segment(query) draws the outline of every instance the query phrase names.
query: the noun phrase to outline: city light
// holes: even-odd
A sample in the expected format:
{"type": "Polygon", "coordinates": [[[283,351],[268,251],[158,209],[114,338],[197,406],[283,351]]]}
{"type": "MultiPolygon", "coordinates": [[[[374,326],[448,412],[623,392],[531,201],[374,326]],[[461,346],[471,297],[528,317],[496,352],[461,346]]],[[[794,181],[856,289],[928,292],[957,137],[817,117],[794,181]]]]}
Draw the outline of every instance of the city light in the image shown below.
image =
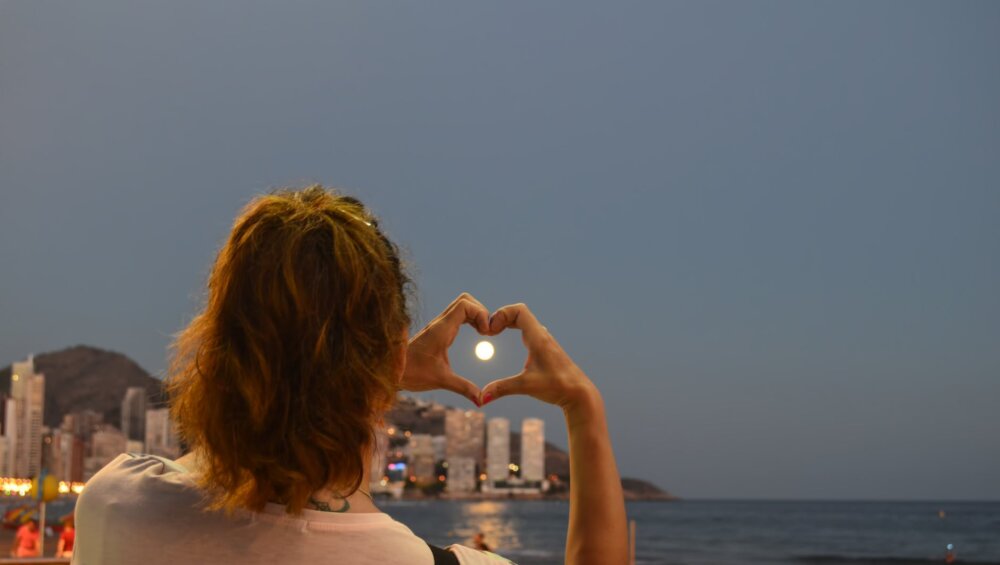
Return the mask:
{"type": "MultiPolygon", "coordinates": [[[[5,496],[28,496],[31,489],[32,480],[27,478],[13,477],[2,477],[0,480],[0,492],[5,496]]],[[[83,491],[85,484],[81,482],[74,482],[60,481],[58,485],[58,492],[61,494],[79,494],[83,491]]]]}

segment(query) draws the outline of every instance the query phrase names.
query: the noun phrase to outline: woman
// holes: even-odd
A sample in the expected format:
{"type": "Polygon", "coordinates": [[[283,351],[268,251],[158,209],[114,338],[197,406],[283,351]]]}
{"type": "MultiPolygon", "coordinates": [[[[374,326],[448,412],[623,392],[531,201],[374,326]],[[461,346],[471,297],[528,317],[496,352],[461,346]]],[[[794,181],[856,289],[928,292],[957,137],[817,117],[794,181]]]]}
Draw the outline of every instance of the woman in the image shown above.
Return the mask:
{"type": "Polygon", "coordinates": [[[465,547],[433,548],[377,508],[366,489],[376,430],[399,390],[448,389],[479,405],[513,394],[525,394],[562,407],[569,428],[572,483],[566,563],[615,564],[626,560],[626,521],[620,484],[608,436],[600,393],[523,303],[504,307],[492,314],[469,294],[463,294],[410,340],[406,294],[409,284],[396,249],[359,201],[315,186],[299,191],[282,191],[252,200],[238,218],[211,271],[205,309],[178,335],[169,377],[172,415],[192,452],[175,462],[149,456],[122,455],[93,477],[77,502],[76,515],[80,533],[72,562],[88,565],[371,563],[498,563],[498,557],[465,547]],[[464,323],[487,337],[511,328],[521,330],[529,359],[520,374],[479,387],[452,372],[446,352],[464,323]]]}
{"type": "Polygon", "coordinates": [[[41,556],[40,531],[37,520],[31,518],[26,523],[19,527],[15,535],[13,546],[10,553],[14,557],[37,557],[41,556]]]}
{"type": "Polygon", "coordinates": [[[64,521],[64,527],[60,535],[56,550],[55,556],[66,558],[72,557],[75,538],[74,518],[70,516],[64,521]]]}

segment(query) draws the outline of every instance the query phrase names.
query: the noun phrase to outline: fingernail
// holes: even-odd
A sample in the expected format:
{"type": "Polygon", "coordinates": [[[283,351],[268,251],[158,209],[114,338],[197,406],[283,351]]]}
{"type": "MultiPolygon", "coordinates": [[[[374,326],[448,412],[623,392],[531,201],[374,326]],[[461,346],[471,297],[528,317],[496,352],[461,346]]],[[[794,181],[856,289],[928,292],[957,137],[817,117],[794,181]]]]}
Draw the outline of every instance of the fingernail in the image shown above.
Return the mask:
{"type": "Polygon", "coordinates": [[[485,405],[490,402],[493,398],[493,397],[492,393],[488,392],[487,392],[483,394],[482,403],[482,405],[485,405]]]}
{"type": "Polygon", "coordinates": [[[477,407],[481,407],[481,404],[479,400],[476,396],[469,396],[469,398],[477,407]]]}

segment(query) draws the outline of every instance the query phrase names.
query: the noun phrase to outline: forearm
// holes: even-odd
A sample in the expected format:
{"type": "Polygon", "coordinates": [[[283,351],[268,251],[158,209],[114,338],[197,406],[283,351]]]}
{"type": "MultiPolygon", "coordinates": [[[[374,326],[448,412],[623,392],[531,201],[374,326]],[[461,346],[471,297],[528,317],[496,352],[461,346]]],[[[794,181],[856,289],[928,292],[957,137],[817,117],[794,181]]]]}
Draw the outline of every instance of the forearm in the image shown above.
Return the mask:
{"type": "Polygon", "coordinates": [[[566,564],[606,564],[627,563],[627,527],[623,493],[607,427],[604,405],[600,395],[595,389],[580,402],[564,409],[568,429],[570,452],[570,512],[566,551],[566,564]]]}

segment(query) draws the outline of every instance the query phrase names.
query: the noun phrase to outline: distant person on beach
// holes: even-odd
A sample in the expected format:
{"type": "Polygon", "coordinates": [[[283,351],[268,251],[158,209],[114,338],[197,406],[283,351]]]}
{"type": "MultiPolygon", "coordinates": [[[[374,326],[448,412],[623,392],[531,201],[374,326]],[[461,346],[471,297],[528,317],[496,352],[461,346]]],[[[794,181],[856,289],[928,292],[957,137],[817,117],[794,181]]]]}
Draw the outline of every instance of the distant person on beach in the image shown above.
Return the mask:
{"type": "MultiPolygon", "coordinates": [[[[411,339],[408,297],[411,286],[395,246],[384,234],[375,218],[358,200],[315,186],[297,191],[280,191],[253,199],[239,215],[210,272],[205,307],[176,338],[168,379],[171,414],[191,452],[176,461],[154,456],[121,455],[91,478],[75,506],[79,536],[72,563],[84,565],[205,565],[223,563],[251,565],[334,563],[369,564],[494,564],[508,562],[491,553],[457,545],[443,549],[428,544],[376,506],[368,490],[377,428],[400,391],[450,390],[478,406],[512,394],[528,395],[561,408],[567,421],[572,475],[565,563],[618,564],[627,561],[626,517],[623,496],[599,391],[524,303],[505,306],[493,312],[465,292],[411,339]],[[528,354],[521,373],[492,382],[481,389],[452,370],[447,352],[464,323],[485,337],[518,329],[528,354]]],[[[447,228],[444,218],[425,218],[447,228]]]]}
{"type": "Polygon", "coordinates": [[[74,518],[71,516],[66,520],[58,542],[55,557],[72,557],[75,538],[74,518]]]}
{"type": "Polygon", "coordinates": [[[473,539],[473,545],[475,549],[481,550],[490,551],[490,547],[485,541],[485,536],[483,532],[478,532],[473,539]]]}
{"type": "Polygon", "coordinates": [[[16,533],[11,553],[15,557],[41,557],[40,534],[38,523],[35,519],[30,519],[28,522],[19,527],[16,533]]]}

